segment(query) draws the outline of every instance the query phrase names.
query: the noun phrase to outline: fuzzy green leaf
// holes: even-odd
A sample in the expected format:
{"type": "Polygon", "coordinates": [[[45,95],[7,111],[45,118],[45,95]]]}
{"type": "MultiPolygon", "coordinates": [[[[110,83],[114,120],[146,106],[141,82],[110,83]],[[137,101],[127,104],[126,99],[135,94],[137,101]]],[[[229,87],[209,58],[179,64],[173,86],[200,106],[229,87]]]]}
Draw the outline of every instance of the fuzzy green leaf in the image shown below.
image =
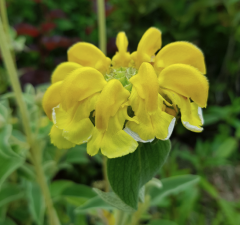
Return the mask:
{"type": "Polygon", "coordinates": [[[0,182],[0,186],[11,173],[23,164],[24,161],[25,160],[19,157],[11,157],[7,155],[6,155],[0,151],[0,182]]]}
{"type": "Polygon", "coordinates": [[[127,205],[113,192],[104,192],[96,188],[93,188],[93,190],[97,193],[99,197],[110,205],[114,206],[114,207],[123,211],[132,213],[136,211],[131,207],[127,205]]]}
{"type": "Polygon", "coordinates": [[[199,182],[199,177],[195,175],[183,175],[179,176],[162,179],[161,181],[162,185],[162,188],[160,189],[156,187],[152,187],[150,193],[151,199],[151,205],[157,205],[161,200],[163,198],[171,194],[176,194],[185,189],[185,188],[195,184],[198,182],[199,182]]]}
{"type": "Polygon", "coordinates": [[[96,193],[90,187],[72,182],[67,180],[57,180],[52,183],[50,187],[51,196],[55,199],[64,199],[72,205],[74,206],[78,206],[83,204],[90,199],[96,196],[96,193]]]}
{"type": "Polygon", "coordinates": [[[170,151],[170,141],[158,141],[154,143],[150,143],[140,144],[136,151],[123,157],[108,159],[107,164],[108,179],[113,190],[120,198],[124,202],[128,205],[137,210],[138,201],[139,197],[139,191],[143,185],[144,185],[155,176],[167,158],[170,151]]]}
{"type": "Polygon", "coordinates": [[[37,225],[42,225],[43,223],[45,208],[44,200],[39,186],[37,183],[27,182],[27,192],[29,203],[29,208],[32,216],[37,225]]]}
{"type": "Polygon", "coordinates": [[[0,186],[8,176],[15,170],[23,164],[24,160],[24,158],[15,153],[12,149],[9,143],[9,139],[11,135],[12,131],[12,127],[11,125],[7,125],[2,128],[0,128],[0,171],[0,186]]]}
{"type": "Polygon", "coordinates": [[[92,198],[79,207],[77,208],[76,208],[75,212],[78,213],[84,213],[86,211],[96,209],[113,209],[113,207],[111,206],[103,200],[98,196],[94,196],[96,197],[92,198]]]}
{"type": "Polygon", "coordinates": [[[2,187],[0,191],[0,207],[1,207],[13,201],[15,201],[22,197],[23,197],[24,194],[22,190],[19,186],[11,184],[7,184],[2,187]]]}
{"type": "Polygon", "coordinates": [[[228,158],[236,149],[237,151],[238,145],[238,140],[234,138],[230,137],[228,138],[222,142],[218,149],[216,151],[216,156],[222,158],[228,158]]]}

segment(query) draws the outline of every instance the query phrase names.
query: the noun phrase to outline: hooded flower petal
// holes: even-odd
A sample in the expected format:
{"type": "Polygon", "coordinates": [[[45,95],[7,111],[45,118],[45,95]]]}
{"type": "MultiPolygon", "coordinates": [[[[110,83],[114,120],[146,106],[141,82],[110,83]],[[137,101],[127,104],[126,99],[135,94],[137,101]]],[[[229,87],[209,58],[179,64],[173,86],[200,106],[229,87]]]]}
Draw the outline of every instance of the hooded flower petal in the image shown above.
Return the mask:
{"type": "Polygon", "coordinates": [[[120,108],[114,117],[110,117],[109,121],[109,125],[107,130],[102,140],[101,146],[101,150],[102,154],[107,156],[109,158],[114,158],[126,155],[135,151],[138,146],[138,143],[128,134],[124,131],[122,129],[125,121],[128,117],[127,116],[127,106],[123,106],[125,107],[120,108]]]}
{"type": "Polygon", "coordinates": [[[130,54],[131,53],[127,52],[128,42],[127,36],[126,36],[125,32],[119,32],[116,39],[116,46],[117,44],[118,51],[115,55],[112,60],[113,67],[117,68],[118,67],[126,67],[128,66],[131,59],[130,54]]]}
{"type": "Polygon", "coordinates": [[[52,120],[52,109],[58,105],[60,103],[61,99],[60,92],[62,88],[62,81],[59,81],[50,86],[45,93],[44,97],[43,98],[43,103],[42,101],[43,108],[49,119],[52,120]]]}
{"type": "Polygon", "coordinates": [[[163,70],[160,74],[158,78],[160,87],[162,88],[169,89],[179,94],[188,98],[190,98],[201,107],[206,107],[207,103],[208,94],[209,86],[207,78],[196,69],[193,67],[188,65],[180,64],[175,64],[170,66],[169,66],[163,70]]]}
{"type": "Polygon", "coordinates": [[[135,140],[142,142],[152,142],[155,137],[162,140],[168,140],[171,135],[175,124],[175,120],[176,120],[174,116],[168,114],[162,110],[163,106],[163,101],[162,97],[158,94],[157,110],[151,114],[147,111],[145,105],[145,101],[139,97],[134,87],[133,87],[131,95],[129,100],[135,114],[136,115],[132,118],[139,122],[137,123],[133,121],[128,121],[126,125],[125,131],[134,137],[135,140]]]}
{"type": "Polygon", "coordinates": [[[92,136],[87,145],[87,150],[88,154],[93,155],[97,154],[100,148],[103,154],[109,158],[113,158],[122,156],[128,154],[132,152],[136,149],[138,145],[136,141],[129,135],[122,130],[126,119],[130,119],[127,114],[127,105],[123,103],[125,103],[130,94],[127,90],[123,88],[122,84],[117,80],[111,80],[104,88],[97,102],[96,107],[96,117],[95,121],[96,127],[94,128],[92,136]]]}
{"type": "Polygon", "coordinates": [[[106,130],[108,126],[108,124],[110,117],[115,115],[119,109],[122,104],[127,101],[128,97],[130,96],[130,92],[125,89],[122,85],[120,81],[113,79],[114,80],[110,80],[104,88],[97,103],[96,108],[96,119],[95,124],[96,122],[96,127],[100,130],[106,130]]]}
{"type": "Polygon", "coordinates": [[[156,28],[154,28],[152,27],[147,30],[142,37],[138,45],[137,51],[132,53],[131,56],[133,60],[135,63],[135,67],[138,68],[139,68],[142,63],[145,62],[151,62],[153,61],[153,57],[155,57],[155,53],[160,49],[162,44],[161,39],[161,31],[156,28]]]}
{"type": "Polygon", "coordinates": [[[87,146],[87,150],[88,154],[93,155],[97,154],[100,148],[103,155],[105,155],[109,158],[114,158],[126,155],[135,151],[138,146],[138,143],[128,134],[123,130],[122,130],[125,120],[128,118],[126,114],[127,114],[127,106],[123,106],[125,107],[121,107],[115,115],[109,119],[108,128],[105,132],[100,130],[95,127],[93,131],[92,137],[88,143],[87,146]]]}
{"type": "Polygon", "coordinates": [[[151,115],[151,120],[154,132],[157,139],[164,140],[168,140],[170,137],[173,131],[175,125],[176,119],[175,117],[163,111],[163,101],[159,94],[158,97],[158,110],[155,114],[151,115]]]}
{"type": "Polygon", "coordinates": [[[163,90],[163,93],[168,96],[168,97],[173,103],[175,105],[180,109],[181,115],[182,124],[189,130],[193,131],[194,132],[200,132],[204,129],[201,127],[203,124],[202,109],[194,102],[190,102],[189,98],[187,98],[176,93],[172,91],[168,90],[163,90]]]}
{"type": "Polygon", "coordinates": [[[72,62],[66,62],[62,63],[58,66],[57,67],[54,71],[52,75],[52,79],[51,77],[52,83],[56,83],[56,82],[64,80],[70,73],[76,69],[81,68],[82,66],[76,63],[72,62]]]}
{"type": "Polygon", "coordinates": [[[128,128],[124,130],[129,133],[133,132],[139,135],[140,139],[144,142],[152,141],[153,138],[157,137],[158,139],[165,140],[169,138],[171,134],[175,124],[175,118],[171,115],[168,114],[163,111],[163,99],[158,93],[158,82],[156,74],[152,66],[148,63],[143,63],[140,68],[138,74],[131,78],[130,81],[133,85],[132,92],[129,100],[136,117],[132,117],[140,123],[137,124],[136,122],[130,121],[126,124],[126,128],[128,128]]]}
{"type": "Polygon", "coordinates": [[[93,130],[92,136],[88,142],[87,145],[87,153],[91,156],[93,156],[97,154],[101,147],[102,140],[104,136],[105,132],[102,131],[97,129],[95,126],[93,130]]]}
{"type": "Polygon", "coordinates": [[[62,130],[57,128],[55,125],[53,125],[51,131],[50,130],[51,143],[55,145],[58,149],[67,149],[71,148],[75,146],[76,145],[66,139],[62,136],[62,130]]]}
{"type": "Polygon", "coordinates": [[[177,63],[186,64],[192,66],[198,69],[201,73],[205,74],[206,73],[206,69],[204,60],[204,56],[201,50],[196,46],[188,42],[180,41],[178,42],[171,43],[162,48],[156,56],[154,64],[154,69],[155,67],[156,71],[160,71],[164,68],[173,64],[179,64],[177,63]]]}
{"type": "Polygon", "coordinates": [[[68,50],[68,61],[77,63],[83,66],[92,67],[98,70],[103,73],[107,72],[109,68],[111,61],[108,57],[106,57],[102,51],[92,44],[82,42],[74,45],[68,50]]]}
{"type": "Polygon", "coordinates": [[[90,119],[89,118],[91,110],[92,112],[95,108],[96,102],[99,95],[99,93],[97,93],[79,102],[76,102],[67,112],[60,106],[54,108],[53,113],[53,120],[55,124],[58,128],[62,129],[63,131],[62,135],[68,140],[74,143],[79,145],[84,143],[88,141],[92,134],[92,132],[94,127],[90,119]]]}
{"type": "MultiPolygon", "coordinates": [[[[130,105],[131,105],[135,115],[135,116],[132,118],[136,120],[140,123],[137,123],[132,121],[128,121],[126,125],[126,128],[128,128],[133,132],[139,135],[140,139],[144,141],[145,142],[151,142],[155,137],[154,131],[151,122],[151,118],[147,110],[146,109],[146,104],[145,100],[140,97],[135,87],[133,86],[130,98],[129,99],[130,105]]],[[[130,134],[130,132],[128,132],[128,129],[124,130],[130,134]]]]}
{"type": "Polygon", "coordinates": [[[94,94],[102,90],[103,88],[107,83],[104,79],[103,75],[98,71],[95,69],[88,67],[84,67],[73,71],[63,82],[62,89],[61,88],[62,105],[63,109],[67,111],[75,102],[80,101],[81,101],[94,94]]]}
{"type": "Polygon", "coordinates": [[[135,87],[138,94],[144,101],[145,99],[146,107],[147,111],[150,113],[154,112],[157,110],[158,92],[159,86],[157,77],[155,72],[151,64],[144,62],[139,69],[138,74],[134,76],[129,80],[133,85],[135,87]]]}

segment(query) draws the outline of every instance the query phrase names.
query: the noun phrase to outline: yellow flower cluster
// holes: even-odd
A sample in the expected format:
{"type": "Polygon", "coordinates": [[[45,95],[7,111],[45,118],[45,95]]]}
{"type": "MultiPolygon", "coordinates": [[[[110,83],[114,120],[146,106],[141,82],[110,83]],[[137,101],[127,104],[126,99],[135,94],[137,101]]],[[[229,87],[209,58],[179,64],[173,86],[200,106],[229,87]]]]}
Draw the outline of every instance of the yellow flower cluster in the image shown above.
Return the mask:
{"type": "Polygon", "coordinates": [[[118,51],[111,60],[92,44],[82,42],[74,45],[68,50],[68,62],[61,63],[53,72],[51,85],[46,92],[43,101],[43,107],[48,117],[54,124],[50,132],[51,142],[59,148],[70,148],[87,142],[87,152],[91,155],[97,154],[99,150],[109,158],[119,157],[135,151],[138,146],[138,142],[151,142],[156,138],[162,140],[168,139],[172,133],[178,113],[181,112],[181,121],[186,128],[195,132],[201,132],[203,123],[202,108],[206,107],[209,86],[205,75],[206,71],[203,53],[193,44],[186,42],[175,42],[167,45],[156,54],[161,47],[161,31],[155,28],[149,28],[142,37],[135,52],[131,54],[127,51],[128,41],[124,32],[119,33],[116,40],[118,51]]]}

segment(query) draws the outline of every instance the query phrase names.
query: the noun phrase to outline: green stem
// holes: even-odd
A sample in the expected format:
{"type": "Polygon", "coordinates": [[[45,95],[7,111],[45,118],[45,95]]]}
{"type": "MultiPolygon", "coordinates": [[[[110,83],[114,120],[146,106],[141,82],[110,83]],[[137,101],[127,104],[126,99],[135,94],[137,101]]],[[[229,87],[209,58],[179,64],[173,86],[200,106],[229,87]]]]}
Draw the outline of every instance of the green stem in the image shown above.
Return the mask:
{"type": "Polygon", "coordinates": [[[0,20],[0,47],[3,59],[8,72],[9,77],[14,91],[17,103],[19,107],[22,121],[24,130],[29,144],[32,162],[35,168],[37,180],[40,186],[46,203],[50,225],[60,225],[58,218],[53,205],[48,186],[43,170],[41,162],[41,151],[38,144],[35,140],[35,138],[32,134],[30,126],[30,122],[26,105],[23,99],[23,96],[18,78],[17,71],[13,61],[7,40],[7,38],[4,31],[3,26],[1,19],[0,20]]]}
{"type": "Polygon", "coordinates": [[[145,200],[144,203],[140,203],[138,206],[138,210],[133,214],[132,215],[131,220],[129,224],[130,225],[136,225],[140,224],[140,220],[142,215],[148,210],[150,203],[150,196],[146,194],[145,196],[145,200]]]}
{"type": "Polygon", "coordinates": [[[105,156],[103,156],[103,172],[104,182],[105,188],[105,192],[108,192],[109,190],[109,183],[107,175],[107,157],[105,156]]]}
{"type": "Polygon", "coordinates": [[[119,225],[125,225],[126,224],[126,220],[128,216],[129,215],[125,212],[120,210],[117,211],[116,219],[116,223],[114,224],[119,225]]]}
{"type": "Polygon", "coordinates": [[[49,189],[44,172],[42,167],[41,160],[41,156],[42,154],[41,149],[39,149],[38,145],[35,141],[34,148],[32,148],[33,163],[34,165],[37,177],[38,178],[36,178],[38,182],[45,200],[45,201],[47,208],[49,223],[51,225],[60,225],[60,221],[59,220],[52,201],[49,189]]]}
{"type": "Polygon", "coordinates": [[[98,15],[98,19],[99,35],[99,47],[104,54],[106,55],[106,28],[105,13],[105,9],[104,0],[97,0],[98,15]]]}
{"type": "MultiPolygon", "coordinates": [[[[11,46],[11,37],[9,31],[10,31],[9,26],[8,16],[7,15],[6,4],[5,0],[0,0],[0,13],[2,21],[3,27],[3,28],[7,37],[7,39],[9,47],[11,46]]],[[[11,54],[13,58],[14,63],[15,62],[15,58],[13,49],[11,49],[11,54]]]]}

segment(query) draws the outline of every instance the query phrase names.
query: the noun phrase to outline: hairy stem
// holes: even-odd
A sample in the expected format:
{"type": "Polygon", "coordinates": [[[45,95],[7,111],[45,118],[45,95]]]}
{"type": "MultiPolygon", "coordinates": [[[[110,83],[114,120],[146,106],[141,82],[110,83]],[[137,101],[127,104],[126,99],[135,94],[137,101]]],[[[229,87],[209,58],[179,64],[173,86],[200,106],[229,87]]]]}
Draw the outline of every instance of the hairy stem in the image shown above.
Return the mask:
{"type": "Polygon", "coordinates": [[[45,176],[43,170],[41,162],[41,158],[42,152],[31,131],[30,122],[26,105],[23,99],[23,96],[18,77],[16,68],[13,61],[9,47],[6,35],[4,31],[3,26],[1,19],[0,20],[0,46],[2,55],[10,80],[16,99],[20,112],[24,130],[29,144],[32,162],[35,168],[36,174],[36,178],[39,184],[44,197],[46,203],[49,220],[50,225],[60,225],[60,223],[54,208],[45,176]]]}
{"type": "MultiPolygon", "coordinates": [[[[0,13],[2,21],[3,27],[4,30],[7,38],[7,41],[10,48],[11,45],[11,37],[9,33],[9,25],[7,13],[6,7],[6,3],[5,0],[0,0],[0,13]]],[[[13,61],[15,62],[15,57],[13,49],[10,49],[12,57],[13,57],[13,61]]]]}
{"type": "Polygon", "coordinates": [[[126,223],[126,222],[128,215],[126,212],[119,210],[117,212],[116,219],[116,223],[114,224],[119,225],[125,225],[126,223]]]}
{"type": "Polygon", "coordinates": [[[105,156],[103,156],[103,172],[104,182],[105,188],[105,192],[108,192],[109,190],[109,183],[107,175],[107,157],[105,156]]]}
{"type": "Polygon", "coordinates": [[[132,214],[131,220],[129,224],[130,225],[138,225],[140,222],[141,216],[148,210],[150,202],[150,197],[149,195],[145,195],[145,201],[144,203],[140,203],[138,206],[138,210],[136,212],[132,214]]]}

